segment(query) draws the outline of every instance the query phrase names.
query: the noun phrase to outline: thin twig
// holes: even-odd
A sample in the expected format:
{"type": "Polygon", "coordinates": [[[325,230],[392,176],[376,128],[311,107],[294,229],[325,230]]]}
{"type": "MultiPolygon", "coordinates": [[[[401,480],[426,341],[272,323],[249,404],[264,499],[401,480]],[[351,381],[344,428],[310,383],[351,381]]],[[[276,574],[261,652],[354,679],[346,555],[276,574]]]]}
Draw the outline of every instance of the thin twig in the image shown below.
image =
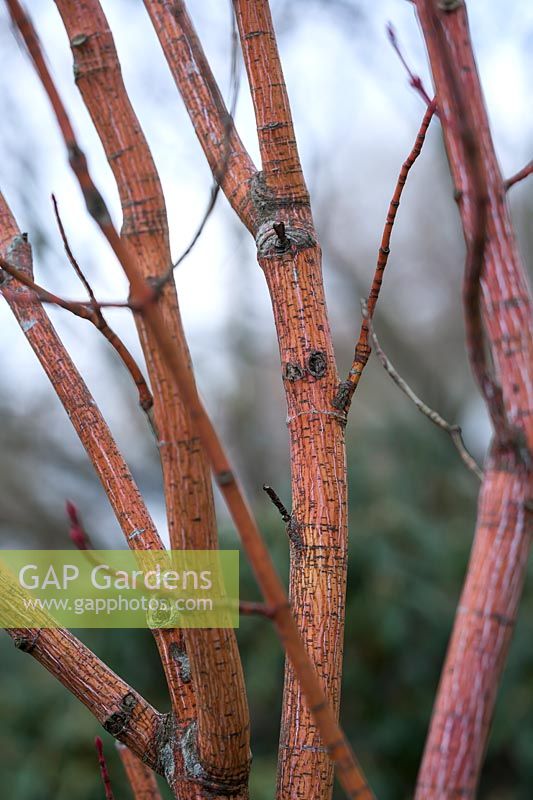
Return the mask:
{"type": "Polygon", "coordinates": [[[55,195],[52,192],[51,197],[56,221],[63,244],[65,252],[73,268],[79,279],[84,286],[92,302],[96,304],[96,299],[90,284],[80,267],[78,262],[75,257],[70,246],[66,232],[60,215],[59,208],[55,195]]]}
{"type": "Polygon", "coordinates": [[[251,601],[239,601],[239,613],[246,616],[251,615],[263,616],[268,619],[273,619],[276,611],[264,603],[251,601]]]}
{"type": "MultiPolygon", "coordinates": [[[[409,84],[422,98],[428,107],[433,102],[430,97],[425,88],[421,78],[417,75],[413,73],[406,60],[401,49],[394,26],[389,22],[386,27],[387,34],[390,42],[408,75],[409,79],[409,84]]],[[[437,117],[439,112],[435,110],[437,117]]]]}
{"type": "Polygon", "coordinates": [[[95,745],[97,752],[102,781],[104,786],[105,796],[106,800],[114,800],[114,795],[112,790],[110,776],[108,770],[106,761],[103,750],[103,743],[101,737],[95,737],[95,745]]]}
{"type": "MultiPolygon", "coordinates": [[[[63,308],[78,316],[88,319],[87,312],[104,308],[124,308],[135,312],[142,309],[130,301],[119,300],[115,301],[100,301],[74,300],[61,297],[44,288],[19,270],[6,259],[0,258],[0,268],[27,287],[33,290],[34,295],[25,294],[17,297],[17,301],[28,305],[46,303],[63,308]]],[[[3,288],[3,293],[9,296],[10,292],[9,288],[3,288]]]]}
{"type": "MultiPolygon", "coordinates": [[[[97,301],[90,283],[81,268],[71,249],[64,226],[62,222],[56,197],[52,194],[52,201],[56,220],[66,254],[77,276],[84,286],[90,298],[91,309],[93,312],[91,317],[87,317],[110,343],[129,372],[137,388],[139,395],[139,403],[142,409],[146,414],[152,428],[155,433],[152,409],[153,405],[153,400],[150,390],[144,377],[132,354],[120,338],[107,322],[102,313],[101,306],[97,301]]],[[[70,310],[76,313],[72,306],[70,310]]]]}
{"type": "Polygon", "coordinates": [[[504,187],[506,191],[508,190],[517,183],[523,180],[533,173],[533,160],[532,160],[527,164],[520,170],[512,176],[504,181],[504,187]]]}
{"type": "Polygon", "coordinates": [[[464,444],[461,429],[459,425],[449,423],[420,399],[403,378],[399,374],[383,350],[373,328],[372,318],[370,317],[366,301],[362,298],[361,303],[363,317],[367,322],[369,332],[376,354],[385,370],[400,389],[413,403],[419,411],[427,417],[436,425],[450,435],[452,441],[465,465],[482,481],[483,477],[483,472],[464,444]]]}
{"type": "MultiPolygon", "coordinates": [[[[31,278],[6,260],[0,257],[0,268],[24,285],[35,292],[34,301],[38,303],[49,303],[62,308],[77,316],[90,322],[101,332],[117,353],[123,364],[130,374],[137,388],[139,395],[139,403],[152,426],[151,410],[153,405],[152,396],[145,379],[133,356],[123,342],[107,323],[100,310],[104,306],[114,306],[118,304],[101,304],[96,301],[91,289],[91,298],[90,302],[68,300],[60,297],[42,287],[31,278]]],[[[27,304],[32,300],[27,295],[12,295],[15,301],[27,304]]],[[[81,269],[77,266],[76,273],[81,275],[81,269]]],[[[129,306],[132,304],[123,303],[119,305],[129,306]]],[[[3,293],[7,296],[8,287],[3,293]]]]}
{"type": "MultiPolygon", "coordinates": [[[[391,199],[380,246],[374,275],[367,302],[368,314],[371,320],[377,303],[390,250],[390,244],[392,232],[404,187],[410,170],[421,152],[429,125],[435,111],[435,98],[430,103],[425,113],[413,147],[409,155],[402,165],[392,199],[391,199]]],[[[348,412],[352,399],[370,355],[371,350],[368,340],[368,320],[364,317],[355,349],[353,362],[347,379],[340,384],[337,394],[333,402],[334,406],[348,412]]]]}

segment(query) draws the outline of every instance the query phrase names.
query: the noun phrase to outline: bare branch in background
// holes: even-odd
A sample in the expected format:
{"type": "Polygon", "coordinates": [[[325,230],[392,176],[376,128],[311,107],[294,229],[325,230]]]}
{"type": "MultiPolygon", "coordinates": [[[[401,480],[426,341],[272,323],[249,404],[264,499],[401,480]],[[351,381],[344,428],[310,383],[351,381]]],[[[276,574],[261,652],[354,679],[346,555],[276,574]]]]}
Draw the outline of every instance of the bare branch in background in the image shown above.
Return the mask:
{"type": "Polygon", "coordinates": [[[133,356],[119,337],[106,321],[98,304],[91,286],[74,255],[70,246],[68,239],[60,214],[56,198],[52,193],[52,199],[56,221],[67,257],[76,274],[88,293],[90,300],[90,306],[89,315],[85,316],[81,308],[69,303],[68,310],[91,321],[113,347],[126,368],[129,372],[139,392],[139,405],[146,414],[152,428],[155,433],[152,410],[153,399],[145,379],[133,356]]]}
{"type": "Polygon", "coordinates": [[[367,322],[369,332],[376,354],[385,370],[400,389],[413,403],[419,411],[436,425],[450,435],[452,441],[465,465],[477,476],[479,480],[483,480],[483,472],[473,457],[467,449],[464,443],[460,426],[456,424],[450,424],[435,411],[425,404],[415,393],[397,371],[383,350],[378,339],[373,327],[373,322],[370,316],[366,300],[361,300],[362,313],[367,322]]]}
{"type": "Polygon", "coordinates": [[[101,775],[106,800],[114,800],[114,795],[112,789],[110,777],[106,761],[103,750],[103,743],[100,737],[95,737],[95,743],[101,775]]]}
{"type": "Polygon", "coordinates": [[[527,164],[520,170],[512,176],[504,181],[504,187],[506,191],[519,182],[523,180],[533,173],[533,160],[532,160],[527,164]]]}
{"type": "MultiPolygon", "coordinates": [[[[429,107],[433,101],[425,88],[420,76],[414,74],[409,66],[400,46],[394,26],[389,22],[386,27],[387,35],[390,42],[408,75],[409,81],[409,85],[416,91],[426,104],[429,107]]],[[[434,112],[438,117],[438,111],[434,106],[434,112]]]]}
{"type": "Polygon", "coordinates": [[[133,796],[134,800],[161,800],[161,796],[158,789],[154,773],[139,758],[134,755],[130,749],[118,743],[117,749],[127,776],[133,796]]]}

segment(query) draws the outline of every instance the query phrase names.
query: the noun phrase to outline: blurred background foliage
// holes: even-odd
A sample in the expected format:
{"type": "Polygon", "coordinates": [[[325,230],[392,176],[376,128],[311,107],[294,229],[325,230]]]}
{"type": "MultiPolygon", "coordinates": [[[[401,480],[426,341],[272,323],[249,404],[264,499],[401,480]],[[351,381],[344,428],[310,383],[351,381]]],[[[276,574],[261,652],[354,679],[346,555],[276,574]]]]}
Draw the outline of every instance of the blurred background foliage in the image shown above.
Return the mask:
{"type": "MultiPolygon", "coordinates": [[[[448,438],[417,413],[372,358],[356,395],[347,431],[350,493],[350,546],[342,722],[380,800],[411,798],[434,695],[473,536],[478,485],[461,463],[448,438]]],[[[424,51],[410,5],[392,0],[272,0],[299,143],[323,250],[328,303],[341,375],[348,370],[360,321],[359,298],[367,293],[388,204],[400,166],[413,143],[423,112],[385,38],[384,24],[392,18],[413,66],[429,84],[424,51]]],[[[222,197],[198,245],[177,274],[181,307],[201,390],[238,468],[281,573],[286,577],[288,550],[283,525],[260,489],[266,481],[290,504],[285,409],[269,301],[250,238],[235,222],[222,197]]],[[[414,390],[452,422],[460,422],[474,454],[482,460],[489,436],[486,416],[472,382],[464,351],[460,292],[464,250],[438,125],[434,120],[422,156],[411,173],[398,216],[375,326],[385,349],[414,390]]],[[[2,354],[0,361],[0,546],[63,548],[68,545],[64,500],[74,499],[97,546],[121,548],[121,534],[78,441],[13,319],[1,302],[2,354]]],[[[0,88],[0,186],[34,245],[37,279],[61,295],[80,296],[80,289],[66,267],[50,212],[49,193],[56,190],[71,242],[101,298],[125,295],[124,281],[89,221],[64,163],[64,155],[46,101],[0,9],[0,74],[18,76],[0,88]]],[[[17,800],[95,800],[103,796],[92,739],[101,732],[89,713],[28,656],[17,652],[6,635],[0,638],[0,796],[17,800]]],[[[115,33],[126,81],[160,166],[169,210],[173,251],[177,255],[188,242],[208,200],[211,179],[138,0],[103,2],[115,33]]],[[[533,7],[525,0],[488,9],[480,0],[470,0],[472,28],[498,150],[507,175],[529,161],[533,139],[531,65],[533,54],[533,7]]],[[[157,453],[128,379],[95,330],[53,308],[52,319],[91,388],[129,462],[163,536],[166,532],[157,453]]],[[[529,637],[533,595],[528,581],[497,711],[480,791],[482,800],[527,800],[533,780],[533,654],[529,637]]],[[[249,691],[254,757],[250,797],[261,800],[273,798],[283,667],[281,649],[267,620],[245,618],[238,633],[249,691]]],[[[117,199],[102,153],[71,80],[70,53],[54,7],[46,0],[33,0],[30,7],[96,176],[119,222],[117,199]]],[[[160,710],[168,709],[161,672],[150,635],[136,631],[79,631],[80,637],[160,710]]],[[[217,0],[189,4],[215,72],[227,89],[229,28],[227,6],[217,0]]],[[[533,262],[533,182],[513,188],[510,201],[522,251],[530,269],[533,262]]],[[[256,154],[252,112],[243,86],[236,118],[247,146],[256,154]]],[[[111,738],[103,733],[117,799],[130,797],[111,738]]],[[[111,320],[133,351],[140,354],[132,322],[121,312],[109,312],[111,320]]],[[[217,502],[223,547],[239,546],[221,502],[217,502]]],[[[258,597],[245,563],[242,572],[242,598],[258,597]]]]}
{"type": "MultiPolygon", "coordinates": [[[[448,439],[422,418],[407,421],[398,417],[350,436],[350,547],[342,721],[379,798],[386,800],[411,797],[430,712],[471,541],[475,517],[476,479],[464,470],[448,439]]],[[[92,740],[101,730],[90,714],[29,657],[15,650],[7,638],[0,643],[2,661],[0,749],[0,774],[3,796],[23,800],[96,800],[103,797],[92,740]]],[[[533,716],[530,709],[533,689],[533,655],[528,628],[533,612],[533,594],[528,583],[494,724],[480,795],[484,800],[527,800],[533,776],[533,716]]],[[[255,800],[269,800],[273,795],[283,668],[283,660],[277,639],[267,620],[244,618],[238,633],[248,687],[252,722],[253,752],[251,795],[255,800]]],[[[164,685],[150,634],[137,631],[78,631],[81,638],[160,709],[168,709],[164,685]]],[[[262,528],[282,573],[286,574],[287,548],[283,526],[276,513],[267,508],[261,518],[262,528]]],[[[112,738],[103,734],[117,798],[129,798],[112,738]]],[[[241,588],[242,598],[257,598],[254,580],[244,567],[241,588]]],[[[236,547],[233,532],[223,534],[223,546],[236,547]]],[[[278,487],[286,497],[288,485],[278,487]]]]}

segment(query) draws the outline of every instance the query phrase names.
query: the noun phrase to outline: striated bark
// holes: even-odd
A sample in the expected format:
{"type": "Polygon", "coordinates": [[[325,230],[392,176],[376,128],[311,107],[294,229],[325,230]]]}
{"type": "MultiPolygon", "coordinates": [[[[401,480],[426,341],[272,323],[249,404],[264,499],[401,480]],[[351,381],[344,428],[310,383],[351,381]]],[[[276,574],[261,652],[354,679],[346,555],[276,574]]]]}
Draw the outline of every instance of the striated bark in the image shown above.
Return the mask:
{"type": "MultiPolygon", "coordinates": [[[[292,496],[292,518],[288,528],[291,544],[289,596],[303,640],[334,711],[338,715],[340,704],[347,560],[347,494],[344,431],[346,416],[333,403],[339,384],[323,288],[320,251],[312,219],[309,198],[299,158],[291,113],[269,7],[267,1],[233,0],[256,119],[262,170],[252,183],[252,197],[258,214],[255,232],[258,256],[271,296],[288,411],[292,496]]],[[[332,764],[289,661],[286,667],[278,767],[277,798],[329,798],[333,780],[332,764]]]]}
{"type": "MultiPolygon", "coordinates": [[[[129,547],[140,550],[156,550],[162,548],[162,543],[142,497],[126,464],[94,400],[59,338],[48,317],[39,303],[17,302],[17,296],[23,300],[32,291],[8,278],[1,286],[10,290],[4,294],[17,321],[40,362],[84,447],[103,486],[129,547]]],[[[182,649],[180,631],[154,629],[153,633],[164,670],[176,719],[186,718],[188,707],[187,688],[179,676],[176,660],[182,649]]],[[[0,194],[0,246],[2,254],[31,279],[32,275],[31,248],[19,231],[4,198],[0,194]]],[[[176,739],[174,751],[175,760],[182,768],[175,773],[183,775],[181,744],[176,739]]]]}
{"type": "MultiPolygon", "coordinates": [[[[166,208],[158,174],[147,143],[125,89],[111,32],[98,0],[75,3],[70,0],[56,0],[72,47],[76,81],[100,137],[118,187],[123,212],[122,239],[130,244],[143,279],[151,283],[165,275],[171,263],[166,208]]],[[[187,695],[188,713],[179,720],[181,735],[191,739],[198,751],[202,775],[196,776],[197,792],[202,785],[246,790],[250,762],[249,747],[249,719],[243,675],[234,631],[214,630],[187,630],[182,633],[193,680],[182,684],[182,692],[187,695]]],[[[208,461],[193,428],[190,417],[152,331],[141,314],[135,316],[154,396],[154,420],[162,466],[171,546],[177,549],[211,549],[217,546],[216,523],[208,461]]],[[[165,328],[192,377],[190,357],[181,321],[174,281],[167,280],[159,297],[158,305],[165,328]]]]}

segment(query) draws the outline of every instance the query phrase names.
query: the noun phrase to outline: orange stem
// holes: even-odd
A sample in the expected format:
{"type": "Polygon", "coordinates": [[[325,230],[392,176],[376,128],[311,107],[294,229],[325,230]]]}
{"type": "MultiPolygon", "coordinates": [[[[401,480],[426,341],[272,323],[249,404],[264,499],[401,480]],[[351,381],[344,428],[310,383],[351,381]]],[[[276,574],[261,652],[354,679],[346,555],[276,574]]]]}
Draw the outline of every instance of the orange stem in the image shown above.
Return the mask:
{"type": "Polygon", "coordinates": [[[532,301],[505,200],[505,189],[493,144],[472,47],[464,2],[449,10],[437,10],[433,0],[415,0],[428,51],[439,103],[446,147],[467,246],[464,298],[470,360],[493,419],[495,439],[484,471],[474,543],[436,700],[417,785],[416,800],[440,800],[475,797],[499,683],[506,659],[522,590],[529,543],[527,504],[533,490],[530,467],[533,450],[533,418],[531,400],[533,354],[532,301]],[[495,377],[488,376],[489,364],[484,348],[488,349],[495,377]]]}
{"type": "Polygon", "coordinates": [[[134,800],[162,800],[153,771],[131,751],[128,747],[118,744],[117,748],[131,788],[134,800]]]}

